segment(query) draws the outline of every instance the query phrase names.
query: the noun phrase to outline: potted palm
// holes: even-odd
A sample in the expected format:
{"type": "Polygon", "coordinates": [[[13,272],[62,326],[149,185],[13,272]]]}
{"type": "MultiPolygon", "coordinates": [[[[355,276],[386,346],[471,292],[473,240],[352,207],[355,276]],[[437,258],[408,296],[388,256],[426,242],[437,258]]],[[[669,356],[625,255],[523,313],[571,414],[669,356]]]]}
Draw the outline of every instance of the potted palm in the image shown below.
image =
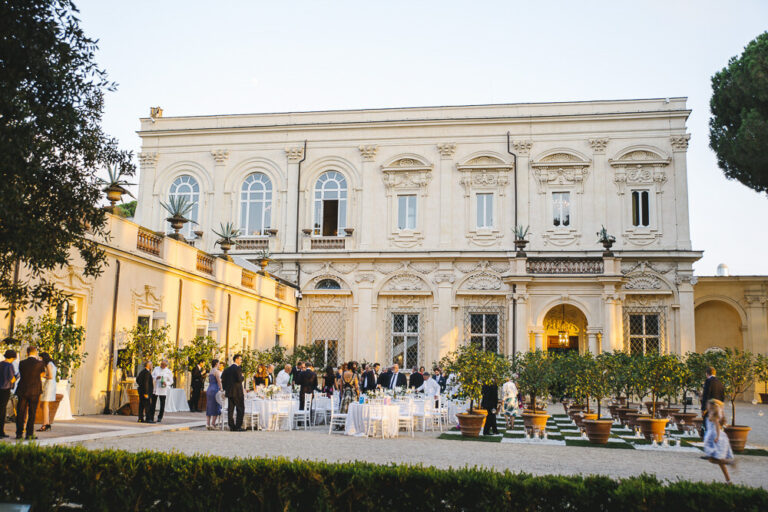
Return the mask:
{"type": "Polygon", "coordinates": [[[530,396],[532,410],[523,413],[524,424],[526,428],[540,431],[544,431],[549,415],[537,409],[537,397],[543,394],[548,388],[552,378],[551,365],[551,360],[546,353],[540,350],[526,352],[520,359],[518,374],[518,386],[522,393],[530,396]]]}
{"type": "Polygon", "coordinates": [[[106,179],[98,178],[99,182],[104,185],[103,191],[110,202],[110,209],[114,214],[116,202],[121,201],[123,195],[128,194],[129,196],[134,197],[130,191],[124,187],[135,185],[136,184],[129,183],[124,179],[125,173],[124,169],[115,164],[107,167],[108,178],[106,179]]]}
{"type": "Polygon", "coordinates": [[[186,217],[195,205],[184,196],[171,196],[167,202],[160,201],[161,206],[168,212],[169,217],[165,220],[169,222],[174,232],[169,236],[177,240],[183,241],[186,239],[179,233],[186,223],[190,222],[197,224],[196,222],[191,220],[186,217]]]}
{"type": "Polygon", "coordinates": [[[675,376],[677,358],[673,355],[647,354],[642,360],[641,368],[646,376],[646,384],[651,397],[650,417],[638,418],[636,421],[646,439],[660,442],[664,436],[666,425],[669,420],[665,418],[657,418],[657,405],[656,398],[667,393],[675,376]]]}
{"type": "Polygon", "coordinates": [[[612,355],[609,353],[602,353],[594,358],[593,362],[587,369],[587,380],[589,388],[589,394],[594,397],[597,402],[597,413],[595,418],[585,418],[582,422],[590,443],[595,444],[606,444],[611,435],[612,419],[603,419],[601,415],[601,403],[604,398],[610,394],[612,381],[611,380],[610,371],[612,364],[612,355]]]}
{"type": "Polygon", "coordinates": [[[604,248],[603,257],[613,257],[614,255],[611,249],[616,240],[615,236],[609,235],[605,227],[601,225],[601,230],[596,233],[598,237],[598,242],[602,244],[604,248]]]}
{"type": "Polygon", "coordinates": [[[529,226],[524,227],[521,225],[517,225],[514,229],[514,243],[516,250],[516,257],[526,257],[525,248],[528,242],[525,237],[529,234],[529,226]]]}
{"type": "Polygon", "coordinates": [[[478,437],[486,416],[477,413],[474,404],[481,401],[483,385],[497,384],[505,379],[511,372],[511,364],[509,360],[494,352],[482,350],[474,344],[470,343],[449,354],[442,361],[449,372],[455,375],[459,385],[458,398],[470,399],[468,411],[456,415],[462,435],[468,437],[478,437]]]}
{"type": "Polygon", "coordinates": [[[735,421],[735,402],[738,396],[747,391],[755,380],[755,357],[751,352],[745,351],[726,349],[723,372],[717,372],[723,383],[726,397],[731,403],[732,409],[731,424],[724,428],[729,438],[731,446],[734,452],[739,452],[743,451],[747,441],[748,434],[751,428],[743,425],[737,425],[735,421]]]}
{"type": "Polygon", "coordinates": [[[219,238],[215,243],[221,247],[225,258],[228,252],[232,247],[236,238],[240,236],[241,233],[239,229],[235,228],[233,223],[229,222],[225,224],[220,224],[220,231],[212,230],[219,238]]]}

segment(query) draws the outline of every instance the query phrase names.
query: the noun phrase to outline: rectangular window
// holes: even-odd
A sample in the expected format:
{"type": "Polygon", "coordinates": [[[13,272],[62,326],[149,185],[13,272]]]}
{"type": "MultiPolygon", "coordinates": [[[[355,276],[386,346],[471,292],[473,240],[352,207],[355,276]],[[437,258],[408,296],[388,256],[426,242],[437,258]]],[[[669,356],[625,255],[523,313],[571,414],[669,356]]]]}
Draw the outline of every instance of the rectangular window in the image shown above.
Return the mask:
{"type": "Polygon", "coordinates": [[[660,349],[660,319],[659,314],[630,314],[628,318],[629,320],[629,338],[630,354],[637,355],[652,353],[659,353],[660,349]]]}
{"type": "Polygon", "coordinates": [[[479,193],[476,195],[477,203],[477,228],[493,228],[493,193],[479,193]]]}
{"type": "Polygon", "coordinates": [[[392,363],[397,364],[403,369],[418,366],[419,354],[419,314],[393,313],[392,318],[392,363]]]}
{"type": "Polygon", "coordinates": [[[474,313],[470,315],[470,342],[476,345],[483,350],[495,352],[499,352],[499,314],[474,313]]]}
{"type": "Polygon", "coordinates": [[[568,227],[570,224],[570,192],[553,192],[552,196],[553,206],[553,225],[556,227],[568,227]]]}
{"type": "Polygon", "coordinates": [[[649,191],[645,190],[634,190],[632,193],[632,224],[636,227],[646,227],[650,225],[649,198],[649,191]]]}
{"type": "Polygon", "coordinates": [[[322,367],[332,366],[334,367],[338,365],[338,340],[328,339],[330,340],[314,339],[314,345],[322,354],[322,367]]]}
{"type": "Polygon", "coordinates": [[[416,230],[416,207],[417,195],[398,195],[398,230],[416,230]]]}

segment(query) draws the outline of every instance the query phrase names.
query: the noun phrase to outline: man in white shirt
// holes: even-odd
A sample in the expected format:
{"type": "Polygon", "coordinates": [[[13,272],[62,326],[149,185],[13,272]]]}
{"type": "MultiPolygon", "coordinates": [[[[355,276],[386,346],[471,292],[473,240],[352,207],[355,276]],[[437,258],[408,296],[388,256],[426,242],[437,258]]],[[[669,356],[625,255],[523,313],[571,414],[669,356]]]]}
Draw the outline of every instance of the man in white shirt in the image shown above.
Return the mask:
{"type": "Polygon", "coordinates": [[[154,413],[156,409],[156,405],[159,397],[160,403],[160,408],[157,420],[158,423],[162,421],[167,396],[174,381],[173,374],[168,365],[167,359],[163,359],[158,367],[154,368],[152,372],[153,386],[153,393],[150,411],[150,419],[154,421],[154,413]]]}
{"type": "Polygon", "coordinates": [[[286,364],[283,370],[278,373],[275,383],[277,386],[281,387],[283,392],[287,393],[291,392],[290,380],[292,367],[290,364],[286,364]]]}
{"type": "Polygon", "coordinates": [[[418,388],[417,387],[417,392],[423,392],[425,396],[425,400],[432,398],[435,400],[435,407],[439,407],[439,403],[440,387],[436,380],[432,378],[432,374],[424,372],[424,377],[425,379],[423,384],[418,388]]]}

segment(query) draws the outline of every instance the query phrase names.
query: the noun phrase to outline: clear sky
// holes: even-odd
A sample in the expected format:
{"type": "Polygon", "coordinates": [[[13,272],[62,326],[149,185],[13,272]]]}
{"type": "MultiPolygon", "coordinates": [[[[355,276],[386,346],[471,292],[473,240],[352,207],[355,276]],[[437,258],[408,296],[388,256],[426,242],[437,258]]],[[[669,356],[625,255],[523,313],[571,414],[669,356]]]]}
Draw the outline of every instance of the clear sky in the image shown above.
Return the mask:
{"type": "Polygon", "coordinates": [[[688,153],[689,196],[693,247],[706,253],[696,265],[697,275],[713,275],[719,262],[728,263],[732,274],[768,274],[768,198],[724,178],[708,145],[710,77],[768,26],[768,2],[763,0],[569,1],[318,1],[154,1],[76,0],[86,33],[101,40],[98,61],[120,88],[107,97],[104,126],[127,149],[139,151],[138,118],[148,115],[150,106],[161,105],[168,116],[357,108],[639,98],[687,96],[692,113],[687,125],[692,136],[688,153]]]}

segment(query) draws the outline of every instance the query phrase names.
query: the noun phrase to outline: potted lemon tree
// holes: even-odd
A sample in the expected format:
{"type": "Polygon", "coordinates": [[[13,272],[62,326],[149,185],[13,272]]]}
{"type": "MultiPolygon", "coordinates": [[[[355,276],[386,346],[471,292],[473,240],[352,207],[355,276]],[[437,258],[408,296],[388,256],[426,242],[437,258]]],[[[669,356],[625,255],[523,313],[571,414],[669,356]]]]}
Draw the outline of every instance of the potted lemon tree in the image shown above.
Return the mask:
{"type": "Polygon", "coordinates": [[[747,391],[755,380],[756,368],[754,355],[748,351],[726,349],[725,354],[723,371],[718,373],[723,383],[726,397],[731,403],[732,412],[731,419],[731,424],[724,428],[729,438],[733,452],[739,452],[743,451],[747,441],[748,434],[751,428],[744,425],[737,425],[735,421],[735,402],[738,396],[747,391]]]}
{"type": "Polygon", "coordinates": [[[647,354],[641,360],[637,370],[644,372],[647,389],[651,396],[649,411],[650,417],[639,417],[636,421],[646,439],[659,442],[663,439],[668,418],[657,418],[657,398],[668,393],[673,384],[675,378],[677,366],[677,358],[673,355],[647,354]]]}
{"type": "Polygon", "coordinates": [[[530,397],[531,410],[523,413],[524,424],[526,428],[541,431],[545,429],[547,420],[549,416],[545,411],[537,410],[537,397],[542,396],[548,390],[552,376],[551,368],[552,362],[546,353],[540,350],[526,352],[519,360],[518,379],[518,387],[522,392],[530,397]]]}
{"type": "Polygon", "coordinates": [[[602,353],[593,359],[593,363],[588,366],[587,370],[586,380],[590,395],[595,398],[597,405],[597,412],[594,418],[585,418],[582,422],[590,443],[595,444],[606,444],[611,435],[612,419],[602,419],[601,412],[601,403],[604,398],[610,394],[612,382],[611,378],[612,354],[608,353],[602,353]]]}

